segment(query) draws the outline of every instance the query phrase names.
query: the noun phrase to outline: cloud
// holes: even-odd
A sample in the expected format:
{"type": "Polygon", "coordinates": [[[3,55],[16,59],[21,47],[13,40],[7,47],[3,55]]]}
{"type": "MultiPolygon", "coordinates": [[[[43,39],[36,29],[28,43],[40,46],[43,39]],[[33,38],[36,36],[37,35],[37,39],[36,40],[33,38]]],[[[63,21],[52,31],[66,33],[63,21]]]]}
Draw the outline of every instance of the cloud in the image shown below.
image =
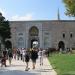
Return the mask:
{"type": "Polygon", "coordinates": [[[4,9],[0,8],[0,12],[2,13],[2,16],[4,16],[6,20],[13,21],[23,21],[27,20],[25,21],[29,20],[33,20],[33,13],[27,13],[27,14],[23,16],[17,15],[11,16],[9,12],[9,15],[6,10],[7,9],[4,9]]]}
{"type": "Polygon", "coordinates": [[[32,20],[33,18],[33,14],[27,14],[24,16],[20,16],[18,15],[12,16],[10,20],[15,21],[21,21],[28,20],[32,20]]]}

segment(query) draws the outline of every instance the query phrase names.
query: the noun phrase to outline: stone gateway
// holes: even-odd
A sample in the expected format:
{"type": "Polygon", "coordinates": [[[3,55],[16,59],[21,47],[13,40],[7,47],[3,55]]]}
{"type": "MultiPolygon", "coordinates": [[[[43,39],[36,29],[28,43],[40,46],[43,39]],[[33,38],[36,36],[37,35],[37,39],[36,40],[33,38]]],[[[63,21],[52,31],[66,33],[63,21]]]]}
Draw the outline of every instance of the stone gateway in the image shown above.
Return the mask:
{"type": "Polygon", "coordinates": [[[75,48],[75,21],[71,20],[39,20],[41,21],[37,20],[39,21],[10,21],[11,32],[11,36],[12,38],[10,39],[12,43],[12,48],[29,48],[36,47],[45,49],[48,48],[75,48]]]}

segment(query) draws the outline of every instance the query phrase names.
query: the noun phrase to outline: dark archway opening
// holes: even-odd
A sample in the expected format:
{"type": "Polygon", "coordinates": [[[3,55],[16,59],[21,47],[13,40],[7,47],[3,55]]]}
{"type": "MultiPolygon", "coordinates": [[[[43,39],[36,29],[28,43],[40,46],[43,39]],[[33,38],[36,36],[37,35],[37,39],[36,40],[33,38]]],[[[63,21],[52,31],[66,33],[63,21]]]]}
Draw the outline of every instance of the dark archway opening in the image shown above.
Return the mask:
{"type": "Polygon", "coordinates": [[[38,48],[38,40],[34,39],[32,39],[31,42],[31,48],[38,48]]]}
{"type": "Polygon", "coordinates": [[[5,43],[5,48],[10,49],[8,48],[12,48],[12,44],[11,41],[7,40],[5,43]]]}
{"type": "Polygon", "coordinates": [[[38,47],[39,37],[38,38],[39,34],[39,30],[36,26],[32,26],[29,30],[29,40],[28,47],[31,48],[36,47],[37,48],[38,47]]]}
{"type": "Polygon", "coordinates": [[[65,45],[63,41],[61,41],[58,43],[58,47],[60,51],[60,47],[63,51],[65,49],[65,45]]]}

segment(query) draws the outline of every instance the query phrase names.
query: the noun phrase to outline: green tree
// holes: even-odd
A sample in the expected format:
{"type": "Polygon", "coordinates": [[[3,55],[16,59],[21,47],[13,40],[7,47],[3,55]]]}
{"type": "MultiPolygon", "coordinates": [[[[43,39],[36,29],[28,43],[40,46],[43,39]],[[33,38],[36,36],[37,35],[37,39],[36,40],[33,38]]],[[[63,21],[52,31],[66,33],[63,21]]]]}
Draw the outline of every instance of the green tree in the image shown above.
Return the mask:
{"type": "Polygon", "coordinates": [[[5,46],[5,40],[11,38],[11,34],[10,30],[9,21],[5,20],[5,16],[4,18],[0,12],[0,36],[2,37],[2,41],[5,46]]]}
{"type": "Polygon", "coordinates": [[[75,17],[75,0],[63,0],[64,4],[65,4],[66,10],[65,14],[69,16],[75,17]]]}

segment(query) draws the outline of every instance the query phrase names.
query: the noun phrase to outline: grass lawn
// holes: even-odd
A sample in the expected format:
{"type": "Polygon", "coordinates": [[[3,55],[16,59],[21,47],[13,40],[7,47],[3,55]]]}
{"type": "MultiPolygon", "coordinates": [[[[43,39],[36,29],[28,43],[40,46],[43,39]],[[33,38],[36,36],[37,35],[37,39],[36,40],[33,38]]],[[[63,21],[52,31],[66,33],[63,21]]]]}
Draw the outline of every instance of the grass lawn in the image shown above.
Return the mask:
{"type": "Polygon", "coordinates": [[[49,57],[49,60],[53,67],[57,73],[59,75],[75,75],[75,54],[51,54],[53,55],[49,57]]]}

